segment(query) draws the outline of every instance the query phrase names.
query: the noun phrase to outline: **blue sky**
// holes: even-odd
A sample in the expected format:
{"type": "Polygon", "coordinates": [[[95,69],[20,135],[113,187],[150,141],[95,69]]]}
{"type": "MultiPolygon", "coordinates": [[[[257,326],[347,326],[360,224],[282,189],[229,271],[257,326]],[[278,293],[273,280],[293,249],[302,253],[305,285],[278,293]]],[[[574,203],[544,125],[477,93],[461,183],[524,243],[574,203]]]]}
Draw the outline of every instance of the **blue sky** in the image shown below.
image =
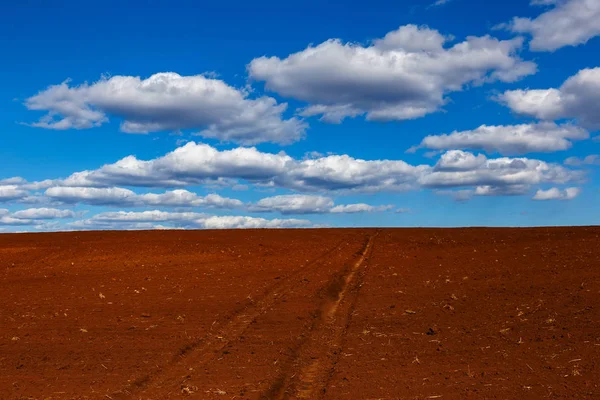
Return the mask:
{"type": "Polygon", "coordinates": [[[600,3],[596,0],[548,0],[488,2],[466,0],[424,1],[316,2],[293,3],[224,1],[205,5],[194,1],[90,2],[30,0],[5,5],[0,20],[0,51],[5,61],[0,66],[3,79],[0,100],[0,232],[52,230],[328,226],[518,226],[599,224],[597,169],[600,165],[600,3]]]}

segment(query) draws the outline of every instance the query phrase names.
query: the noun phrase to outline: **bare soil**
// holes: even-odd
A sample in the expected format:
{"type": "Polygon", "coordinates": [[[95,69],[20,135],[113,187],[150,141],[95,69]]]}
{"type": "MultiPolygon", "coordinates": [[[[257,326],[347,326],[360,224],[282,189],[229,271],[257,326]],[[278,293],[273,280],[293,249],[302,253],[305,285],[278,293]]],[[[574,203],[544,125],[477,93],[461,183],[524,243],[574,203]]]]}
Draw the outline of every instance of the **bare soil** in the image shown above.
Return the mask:
{"type": "Polygon", "coordinates": [[[98,232],[0,235],[0,399],[166,399],[183,397],[205,399],[600,399],[600,227],[567,228],[487,229],[362,229],[98,232]]]}

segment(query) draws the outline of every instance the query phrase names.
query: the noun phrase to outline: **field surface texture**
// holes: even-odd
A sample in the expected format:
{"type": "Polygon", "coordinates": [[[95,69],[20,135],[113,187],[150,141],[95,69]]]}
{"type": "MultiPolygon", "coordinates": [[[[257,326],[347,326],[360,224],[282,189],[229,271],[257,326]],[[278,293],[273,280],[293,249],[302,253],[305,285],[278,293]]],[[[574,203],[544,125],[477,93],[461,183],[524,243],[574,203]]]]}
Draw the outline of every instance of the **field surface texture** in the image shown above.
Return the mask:
{"type": "Polygon", "coordinates": [[[600,399],[600,228],[493,229],[361,229],[103,232],[0,235],[0,399],[299,399],[600,399]]]}

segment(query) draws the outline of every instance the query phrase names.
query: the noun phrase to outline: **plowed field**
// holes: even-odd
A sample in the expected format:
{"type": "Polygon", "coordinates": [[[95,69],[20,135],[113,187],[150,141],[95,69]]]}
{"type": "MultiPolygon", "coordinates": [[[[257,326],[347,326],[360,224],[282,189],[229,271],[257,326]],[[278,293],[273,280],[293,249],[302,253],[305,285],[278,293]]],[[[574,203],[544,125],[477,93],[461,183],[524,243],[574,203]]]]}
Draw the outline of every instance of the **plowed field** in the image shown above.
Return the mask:
{"type": "Polygon", "coordinates": [[[183,397],[205,399],[600,399],[600,227],[574,228],[478,229],[362,229],[94,232],[0,235],[0,399],[166,399],[183,397]]]}

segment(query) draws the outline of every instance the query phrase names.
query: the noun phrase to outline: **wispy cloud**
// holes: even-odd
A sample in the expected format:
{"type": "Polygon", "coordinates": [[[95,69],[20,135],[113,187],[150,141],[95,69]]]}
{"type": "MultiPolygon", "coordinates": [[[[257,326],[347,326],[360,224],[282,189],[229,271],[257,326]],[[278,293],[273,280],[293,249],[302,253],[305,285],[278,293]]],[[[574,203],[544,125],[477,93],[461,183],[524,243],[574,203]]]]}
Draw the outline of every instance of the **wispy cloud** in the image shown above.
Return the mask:
{"type": "Polygon", "coordinates": [[[434,7],[438,7],[446,4],[451,2],[453,0],[438,0],[428,6],[427,9],[434,7]]]}

